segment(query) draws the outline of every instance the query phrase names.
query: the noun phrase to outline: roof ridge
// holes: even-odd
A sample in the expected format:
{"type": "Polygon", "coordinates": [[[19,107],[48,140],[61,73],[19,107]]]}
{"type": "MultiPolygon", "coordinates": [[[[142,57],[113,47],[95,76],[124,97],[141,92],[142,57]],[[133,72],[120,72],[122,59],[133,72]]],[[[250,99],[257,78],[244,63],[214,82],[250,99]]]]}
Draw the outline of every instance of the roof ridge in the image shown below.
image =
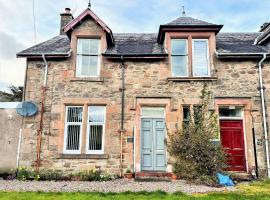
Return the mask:
{"type": "Polygon", "coordinates": [[[155,35],[153,34],[157,35],[159,33],[139,33],[129,32],[127,33],[114,33],[114,35],[117,34],[138,34],[136,35],[142,34],[140,35],[144,34],[148,34],[148,35],[152,34],[155,35]]]}
{"type": "Polygon", "coordinates": [[[217,33],[220,34],[258,34],[261,32],[219,32],[221,33],[217,33]]]}

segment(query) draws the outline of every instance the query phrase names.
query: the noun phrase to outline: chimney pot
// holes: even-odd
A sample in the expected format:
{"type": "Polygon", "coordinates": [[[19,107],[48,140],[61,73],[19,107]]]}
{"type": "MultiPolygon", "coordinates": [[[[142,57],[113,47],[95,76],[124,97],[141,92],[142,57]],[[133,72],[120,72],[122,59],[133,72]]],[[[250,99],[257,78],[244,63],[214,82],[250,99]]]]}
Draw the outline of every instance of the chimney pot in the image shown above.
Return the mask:
{"type": "Polygon", "coordinates": [[[66,14],[70,14],[71,13],[71,9],[69,8],[65,8],[65,10],[66,14]]]}

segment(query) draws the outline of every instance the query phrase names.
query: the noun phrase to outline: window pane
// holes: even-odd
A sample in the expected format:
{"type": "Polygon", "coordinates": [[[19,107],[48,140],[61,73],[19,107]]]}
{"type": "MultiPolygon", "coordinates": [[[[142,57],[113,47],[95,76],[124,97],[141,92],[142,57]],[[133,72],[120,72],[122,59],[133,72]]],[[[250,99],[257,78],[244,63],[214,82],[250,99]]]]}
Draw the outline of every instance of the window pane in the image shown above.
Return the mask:
{"type": "Polygon", "coordinates": [[[99,44],[100,40],[98,39],[78,39],[77,52],[79,54],[96,55],[98,55],[99,49],[99,44]]]}
{"type": "Polygon", "coordinates": [[[152,107],[145,107],[143,108],[142,109],[142,116],[147,117],[153,117],[160,118],[164,118],[165,114],[164,112],[164,108],[152,107]]]}
{"type": "Polygon", "coordinates": [[[183,121],[189,121],[190,117],[190,107],[186,106],[184,106],[183,109],[183,121]]]}
{"type": "Polygon", "coordinates": [[[103,126],[101,125],[90,125],[89,132],[89,143],[88,150],[102,150],[102,142],[103,130],[103,126]]]}
{"type": "Polygon", "coordinates": [[[173,39],[172,41],[171,39],[172,50],[172,54],[175,55],[186,55],[187,53],[187,40],[181,40],[173,39]]]}
{"type": "Polygon", "coordinates": [[[205,76],[209,75],[208,68],[208,48],[207,41],[193,41],[193,62],[193,67],[194,75],[197,76],[205,76]]]}
{"type": "Polygon", "coordinates": [[[98,56],[84,56],[78,55],[77,58],[77,66],[79,71],[78,75],[81,76],[97,76],[98,74],[98,56]]]}
{"type": "Polygon", "coordinates": [[[233,109],[231,109],[228,107],[223,107],[219,108],[219,113],[220,117],[241,117],[242,115],[242,109],[241,107],[237,107],[233,109]]]}
{"type": "Polygon", "coordinates": [[[188,66],[187,60],[187,56],[172,56],[172,72],[173,76],[187,76],[188,74],[187,70],[188,66]]]}
{"type": "Polygon", "coordinates": [[[67,137],[66,146],[66,150],[79,150],[80,138],[80,125],[68,125],[67,128],[67,137]]]}
{"type": "Polygon", "coordinates": [[[67,122],[82,122],[82,118],[83,108],[81,107],[68,107],[67,112],[67,122]]]}
{"type": "Polygon", "coordinates": [[[89,107],[89,122],[105,122],[105,107],[97,106],[93,106],[89,107]]]}

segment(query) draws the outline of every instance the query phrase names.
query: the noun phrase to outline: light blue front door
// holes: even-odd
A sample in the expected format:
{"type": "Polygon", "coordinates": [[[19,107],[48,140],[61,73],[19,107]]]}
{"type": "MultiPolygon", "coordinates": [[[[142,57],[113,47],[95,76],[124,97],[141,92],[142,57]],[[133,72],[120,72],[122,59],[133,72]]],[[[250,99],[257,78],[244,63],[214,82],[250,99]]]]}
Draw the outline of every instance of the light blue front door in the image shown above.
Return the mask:
{"type": "Polygon", "coordinates": [[[166,167],[165,138],[165,123],[164,119],[144,118],[142,119],[141,136],[141,170],[144,171],[166,171],[166,167]]]}

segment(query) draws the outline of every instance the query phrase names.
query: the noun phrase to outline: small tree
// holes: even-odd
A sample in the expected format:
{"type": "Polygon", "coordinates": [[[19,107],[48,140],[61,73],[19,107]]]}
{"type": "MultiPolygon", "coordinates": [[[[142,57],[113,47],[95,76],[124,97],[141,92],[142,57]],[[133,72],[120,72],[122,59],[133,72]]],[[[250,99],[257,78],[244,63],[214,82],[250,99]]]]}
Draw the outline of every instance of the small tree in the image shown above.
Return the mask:
{"type": "Polygon", "coordinates": [[[2,93],[2,94],[5,100],[10,102],[21,101],[22,101],[23,93],[23,87],[19,86],[17,87],[13,85],[11,85],[9,86],[10,92],[11,93],[3,92],[2,93]]]}
{"type": "Polygon", "coordinates": [[[207,91],[207,85],[205,85],[201,93],[201,105],[194,107],[191,111],[190,118],[188,123],[183,124],[182,128],[178,129],[175,134],[170,134],[169,153],[175,158],[174,171],[179,177],[190,180],[198,180],[212,184],[216,181],[216,173],[223,171],[226,166],[226,155],[223,149],[220,144],[212,140],[217,138],[219,134],[219,128],[218,123],[217,116],[214,112],[209,110],[210,99],[211,95],[209,91],[207,91]]]}

